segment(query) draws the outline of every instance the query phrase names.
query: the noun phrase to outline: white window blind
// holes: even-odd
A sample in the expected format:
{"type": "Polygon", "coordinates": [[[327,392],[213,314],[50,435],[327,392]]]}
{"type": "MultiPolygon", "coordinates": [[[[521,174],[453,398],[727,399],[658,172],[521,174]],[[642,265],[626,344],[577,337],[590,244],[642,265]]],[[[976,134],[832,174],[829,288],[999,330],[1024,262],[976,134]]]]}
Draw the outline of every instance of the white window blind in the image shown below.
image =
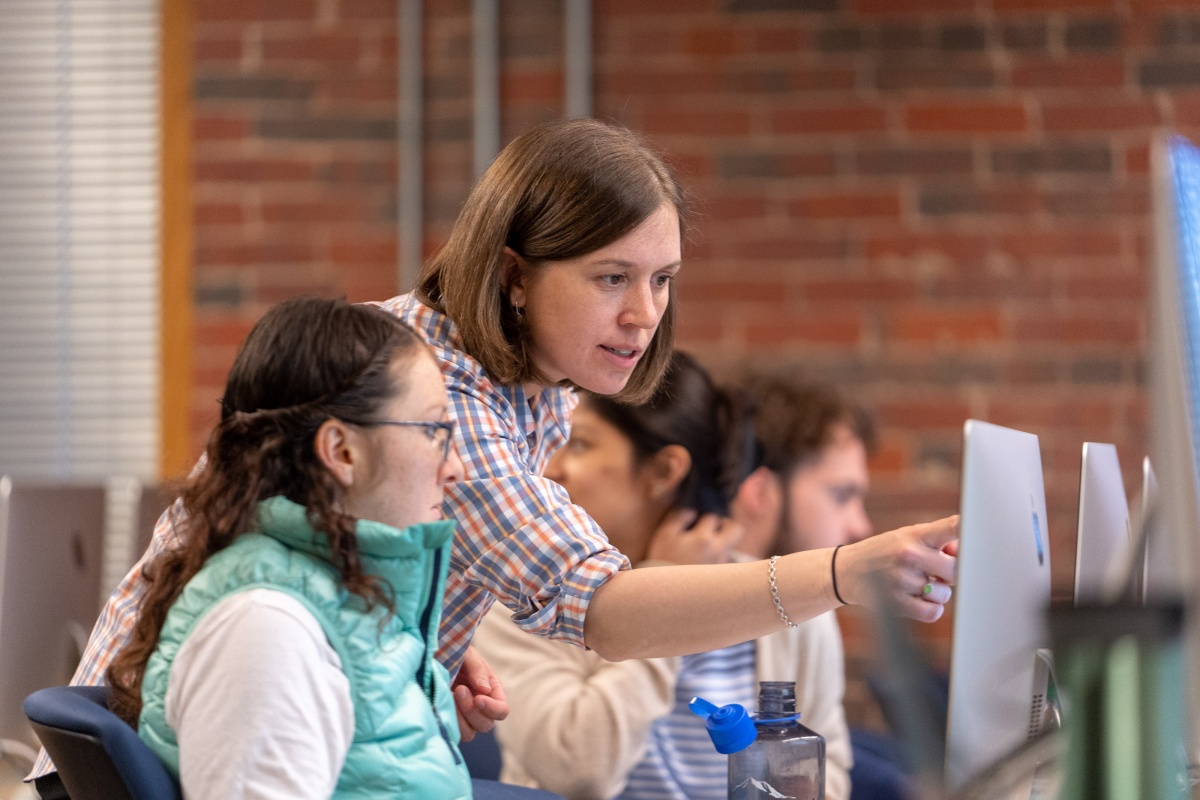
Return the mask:
{"type": "Polygon", "coordinates": [[[0,0],[0,473],[58,479],[88,479],[124,475],[152,481],[157,477],[159,356],[158,0],[0,0]]]}

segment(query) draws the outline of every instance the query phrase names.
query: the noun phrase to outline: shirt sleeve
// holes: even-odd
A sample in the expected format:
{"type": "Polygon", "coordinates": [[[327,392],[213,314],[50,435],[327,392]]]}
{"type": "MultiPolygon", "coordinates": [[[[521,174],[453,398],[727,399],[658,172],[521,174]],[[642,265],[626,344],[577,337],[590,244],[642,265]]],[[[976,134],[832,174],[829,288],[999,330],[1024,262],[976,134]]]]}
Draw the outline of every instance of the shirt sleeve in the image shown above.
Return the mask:
{"type": "Polygon", "coordinates": [[[338,658],[313,615],[297,599],[270,589],[252,589],[223,599],[201,619],[182,645],[170,671],[166,701],[166,721],[176,733],[180,751],[180,778],[184,795],[191,800],[320,800],[332,796],[353,737],[354,721],[349,685],[338,658]]]}
{"type": "Polygon", "coordinates": [[[502,753],[503,781],[534,786],[578,800],[606,800],[623,792],[629,775],[645,754],[651,724],[672,712],[676,684],[682,662],[681,658],[633,659],[617,663],[604,661],[598,655],[558,642],[531,637],[512,623],[504,610],[495,606],[485,617],[476,634],[475,643],[502,682],[511,707],[509,716],[496,727],[502,753]]]}
{"type": "Polygon", "coordinates": [[[467,583],[489,591],[513,612],[513,621],[526,631],[583,645],[585,611],[595,590],[619,570],[628,568],[628,561],[608,541],[602,530],[579,506],[573,505],[562,487],[539,474],[535,454],[538,431],[524,432],[515,429],[516,415],[499,394],[451,380],[451,399],[461,432],[458,451],[464,465],[466,479],[448,486],[445,511],[459,523],[454,567],[467,583]]]}

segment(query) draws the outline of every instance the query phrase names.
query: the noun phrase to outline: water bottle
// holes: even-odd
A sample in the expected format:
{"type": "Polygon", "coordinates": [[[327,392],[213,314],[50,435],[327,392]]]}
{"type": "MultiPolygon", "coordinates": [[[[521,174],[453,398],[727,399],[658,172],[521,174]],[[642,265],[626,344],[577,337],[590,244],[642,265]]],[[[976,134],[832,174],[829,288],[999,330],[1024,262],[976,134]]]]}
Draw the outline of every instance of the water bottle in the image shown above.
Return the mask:
{"type": "Polygon", "coordinates": [[[795,682],[760,682],[759,712],[751,718],[739,704],[717,707],[697,697],[689,704],[694,712],[706,718],[706,727],[719,752],[729,754],[728,777],[728,800],[824,800],[825,739],[800,723],[795,700],[795,682]]]}

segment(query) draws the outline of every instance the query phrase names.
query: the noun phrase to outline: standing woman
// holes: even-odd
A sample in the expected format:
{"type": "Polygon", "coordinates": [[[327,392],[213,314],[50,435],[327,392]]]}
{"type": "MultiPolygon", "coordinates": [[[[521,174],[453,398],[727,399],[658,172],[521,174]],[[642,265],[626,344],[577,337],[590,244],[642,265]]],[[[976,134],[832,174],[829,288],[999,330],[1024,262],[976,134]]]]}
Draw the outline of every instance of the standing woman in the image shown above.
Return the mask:
{"type": "Polygon", "coordinates": [[[525,631],[586,646],[610,660],[710,650],[770,633],[848,602],[870,598],[870,575],[879,575],[899,610],[922,621],[938,619],[949,596],[955,560],[941,549],[955,539],[955,519],[907,528],[839,549],[787,555],[769,568],[766,562],[633,571],[592,519],[543,473],[549,458],[567,439],[575,387],[630,403],[649,399],[668,365],[673,346],[675,311],[673,283],[681,268],[687,210],[682,189],[666,165],[631,132],[589,119],[546,123],[511,142],[473,188],[443,249],[428,265],[417,292],[384,303],[431,344],[447,379],[466,478],[448,488],[447,514],[460,522],[442,631],[443,658],[454,669],[494,596],[502,601],[525,631]]]}
{"type": "MultiPolygon", "coordinates": [[[[466,478],[448,488],[445,515],[458,521],[439,640],[439,659],[456,677],[455,695],[466,737],[507,712],[502,690],[483,661],[468,648],[475,627],[495,598],[504,603],[525,631],[586,646],[611,660],[711,650],[772,632],[837,606],[870,601],[872,575],[901,613],[927,622],[940,618],[954,576],[954,557],[943,550],[956,536],[956,518],[906,528],[843,547],[787,555],[771,565],[761,562],[633,571],[596,524],[542,473],[551,454],[567,440],[574,386],[627,401],[645,401],[661,378],[673,346],[674,291],[687,215],[682,189],[661,159],[630,131],[589,119],[566,119],[543,124],[511,141],[472,189],[443,248],[427,266],[417,291],[383,303],[431,347],[445,378],[466,478]]],[[[75,682],[100,683],[112,652],[126,636],[143,589],[140,562],[114,593],[94,631],[75,682]]],[[[148,556],[169,544],[182,517],[169,511],[159,522],[148,556]]]]}

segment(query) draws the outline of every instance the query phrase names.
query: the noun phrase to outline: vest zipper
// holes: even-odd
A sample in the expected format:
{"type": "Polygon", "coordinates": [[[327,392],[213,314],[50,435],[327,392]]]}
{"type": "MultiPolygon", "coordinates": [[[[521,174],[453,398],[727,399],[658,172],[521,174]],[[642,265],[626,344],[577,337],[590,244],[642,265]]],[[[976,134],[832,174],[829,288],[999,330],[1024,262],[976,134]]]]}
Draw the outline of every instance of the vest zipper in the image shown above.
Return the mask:
{"type": "Polygon", "coordinates": [[[453,745],[448,731],[440,715],[437,705],[437,686],[429,667],[436,651],[436,630],[430,630],[436,617],[437,607],[435,595],[442,555],[441,548],[433,552],[432,567],[429,574],[426,604],[421,616],[421,631],[425,641],[425,652],[418,671],[418,680],[424,689],[440,733],[457,764],[463,763],[457,748],[453,745]]]}

